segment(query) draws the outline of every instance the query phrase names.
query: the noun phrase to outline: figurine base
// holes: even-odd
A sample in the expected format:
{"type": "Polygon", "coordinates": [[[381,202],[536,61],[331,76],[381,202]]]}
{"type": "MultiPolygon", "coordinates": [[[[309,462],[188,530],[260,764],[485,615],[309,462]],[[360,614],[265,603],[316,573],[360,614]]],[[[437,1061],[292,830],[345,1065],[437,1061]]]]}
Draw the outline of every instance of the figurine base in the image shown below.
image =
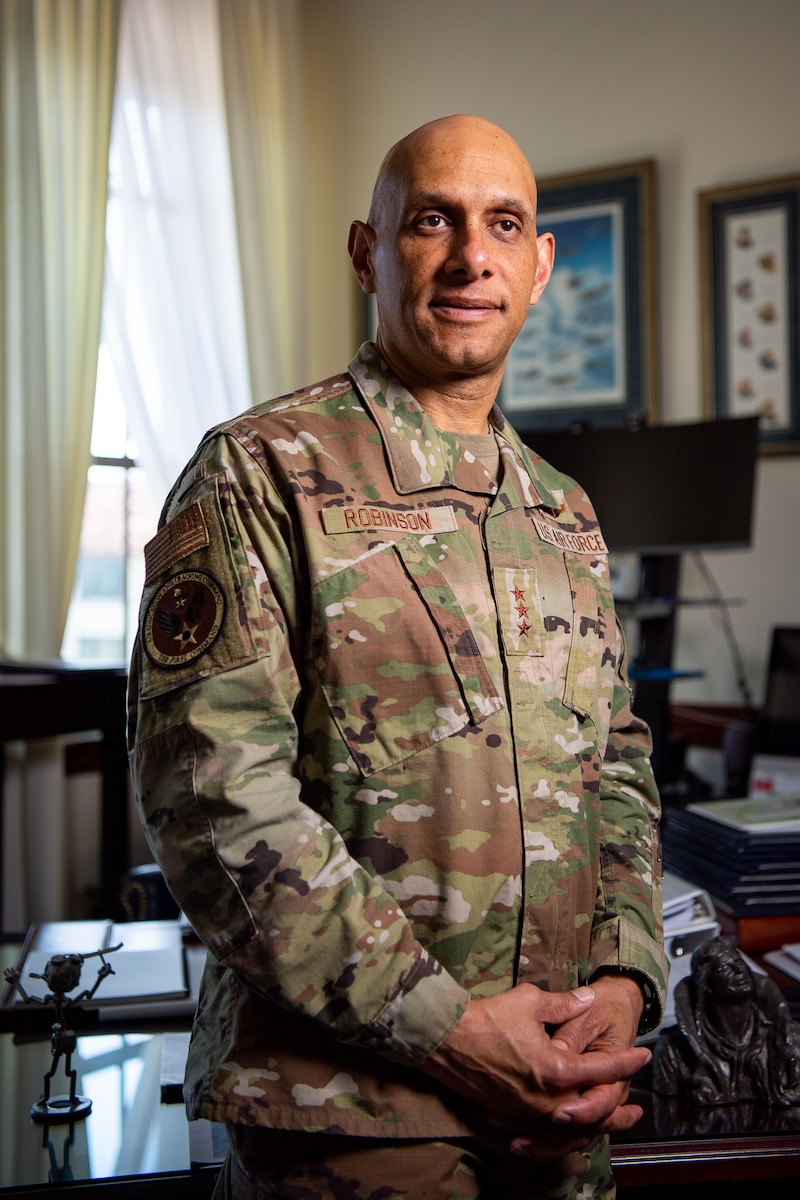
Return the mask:
{"type": "Polygon", "coordinates": [[[31,1120],[40,1123],[55,1124],[72,1122],[84,1119],[88,1116],[92,1108],[92,1102],[89,1098],[78,1095],[71,1099],[69,1095],[59,1095],[46,1100],[41,1099],[32,1105],[30,1112],[31,1120]]]}

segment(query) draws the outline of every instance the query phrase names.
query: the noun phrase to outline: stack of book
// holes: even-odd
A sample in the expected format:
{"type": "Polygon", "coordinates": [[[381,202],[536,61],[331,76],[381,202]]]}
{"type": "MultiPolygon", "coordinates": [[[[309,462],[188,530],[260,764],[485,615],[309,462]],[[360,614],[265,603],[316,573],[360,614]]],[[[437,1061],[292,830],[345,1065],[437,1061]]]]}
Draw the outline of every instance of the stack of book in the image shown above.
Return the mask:
{"type": "Polygon", "coordinates": [[[767,952],[764,956],[765,960],[783,974],[800,983],[800,943],[783,944],[780,949],[767,952]]]}
{"type": "Polygon", "coordinates": [[[732,933],[741,949],[766,950],[800,938],[800,795],[696,802],[683,809],[668,809],[664,822],[663,847],[665,867],[708,891],[720,916],[724,933],[732,933]]]}

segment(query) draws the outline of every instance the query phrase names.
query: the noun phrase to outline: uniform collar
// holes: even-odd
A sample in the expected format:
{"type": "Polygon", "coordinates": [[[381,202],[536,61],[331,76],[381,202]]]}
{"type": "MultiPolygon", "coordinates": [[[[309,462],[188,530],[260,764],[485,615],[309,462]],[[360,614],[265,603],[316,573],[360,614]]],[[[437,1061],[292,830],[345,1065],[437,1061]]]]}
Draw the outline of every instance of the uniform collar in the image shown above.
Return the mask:
{"type": "Polygon", "coordinates": [[[499,441],[504,468],[501,486],[489,481],[481,464],[462,452],[457,437],[437,428],[411,393],[392,372],[370,342],[363,344],[349,366],[349,373],[358,392],[379,428],[396,490],[401,494],[452,486],[466,492],[498,496],[506,507],[545,507],[558,509],[560,501],[542,481],[533,458],[495,405],[489,420],[499,441]]]}

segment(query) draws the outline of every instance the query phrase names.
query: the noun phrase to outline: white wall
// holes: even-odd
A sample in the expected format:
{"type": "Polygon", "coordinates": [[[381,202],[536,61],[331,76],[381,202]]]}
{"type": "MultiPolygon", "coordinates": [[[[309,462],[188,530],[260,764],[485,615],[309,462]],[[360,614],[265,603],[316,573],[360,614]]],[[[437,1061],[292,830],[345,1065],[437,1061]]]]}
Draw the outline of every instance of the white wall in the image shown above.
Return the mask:
{"type": "MultiPolygon", "coordinates": [[[[357,340],[355,291],[345,253],[349,221],[366,215],[374,174],[387,147],[419,123],[452,112],[474,112],[502,125],[519,141],[540,177],[647,157],[658,163],[662,420],[692,420],[702,416],[697,193],[702,188],[800,171],[797,118],[800,107],[800,4],[795,0],[548,0],[436,0],[304,0],[311,85],[312,150],[310,319],[312,323],[310,377],[335,372],[348,360],[357,340]]],[[[754,547],[748,552],[707,556],[725,594],[745,602],[731,613],[756,701],[761,699],[769,626],[800,621],[800,533],[800,457],[760,459],[754,547]]],[[[712,612],[698,610],[681,617],[677,663],[706,670],[703,681],[676,685],[676,699],[738,700],[725,640],[712,612]]],[[[684,570],[685,592],[703,594],[690,563],[684,570]]]]}

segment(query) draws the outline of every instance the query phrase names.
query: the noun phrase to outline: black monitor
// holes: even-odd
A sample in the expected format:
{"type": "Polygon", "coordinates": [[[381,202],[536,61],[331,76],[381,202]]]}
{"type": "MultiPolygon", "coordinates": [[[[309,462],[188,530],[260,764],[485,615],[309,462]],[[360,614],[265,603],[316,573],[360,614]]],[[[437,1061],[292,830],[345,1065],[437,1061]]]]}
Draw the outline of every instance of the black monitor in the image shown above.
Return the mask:
{"type": "Polygon", "coordinates": [[[771,640],[765,699],[761,715],[759,750],[763,753],[768,753],[793,756],[800,753],[800,626],[773,628],[771,640]]]}
{"type": "Polygon", "coordinates": [[[557,468],[576,479],[586,491],[595,507],[606,543],[612,551],[651,554],[677,554],[684,551],[746,547],[750,545],[756,460],[758,456],[759,422],[757,416],[673,425],[646,426],[638,429],[616,428],[589,429],[578,432],[527,431],[520,434],[526,444],[557,468]]]}

